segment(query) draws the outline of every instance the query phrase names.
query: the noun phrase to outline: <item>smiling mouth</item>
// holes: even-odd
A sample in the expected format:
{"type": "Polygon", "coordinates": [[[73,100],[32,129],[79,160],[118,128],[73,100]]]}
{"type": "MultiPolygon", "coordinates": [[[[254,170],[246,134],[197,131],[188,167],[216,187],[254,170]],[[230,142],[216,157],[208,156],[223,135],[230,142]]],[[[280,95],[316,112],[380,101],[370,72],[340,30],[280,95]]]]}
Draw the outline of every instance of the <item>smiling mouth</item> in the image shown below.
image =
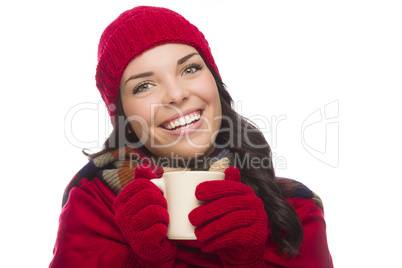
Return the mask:
{"type": "Polygon", "coordinates": [[[167,122],[162,125],[162,127],[168,130],[177,130],[191,127],[193,125],[198,121],[200,120],[202,113],[201,109],[196,111],[189,114],[175,119],[171,121],[167,122]]]}

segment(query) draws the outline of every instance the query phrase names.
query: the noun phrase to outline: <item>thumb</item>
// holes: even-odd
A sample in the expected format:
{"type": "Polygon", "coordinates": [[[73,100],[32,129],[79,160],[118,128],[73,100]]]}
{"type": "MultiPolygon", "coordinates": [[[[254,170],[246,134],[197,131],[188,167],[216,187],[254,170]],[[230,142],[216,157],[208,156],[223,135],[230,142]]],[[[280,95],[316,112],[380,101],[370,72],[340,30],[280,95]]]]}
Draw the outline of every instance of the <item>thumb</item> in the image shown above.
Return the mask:
{"type": "Polygon", "coordinates": [[[225,179],[227,180],[240,182],[241,180],[240,172],[238,168],[233,166],[226,168],[225,172],[224,170],[225,175],[225,179]]]}
{"type": "Polygon", "coordinates": [[[150,180],[151,179],[157,178],[157,176],[154,171],[150,166],[146,164],[144,164],[137,166],[135,169],[134,180],[142,178],[150,180]]]}

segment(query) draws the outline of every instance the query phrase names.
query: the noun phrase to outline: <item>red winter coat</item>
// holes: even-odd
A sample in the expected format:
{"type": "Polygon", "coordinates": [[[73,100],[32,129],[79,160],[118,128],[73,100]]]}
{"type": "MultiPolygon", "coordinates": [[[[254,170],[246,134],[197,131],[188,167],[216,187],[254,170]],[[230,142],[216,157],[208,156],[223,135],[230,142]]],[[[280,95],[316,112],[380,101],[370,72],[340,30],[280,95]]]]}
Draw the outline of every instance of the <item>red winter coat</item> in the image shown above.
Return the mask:
{"type": "MultiPolygon", "coordinates": [[[[131,249],[116,224],[113,206],[115,195],[103,182],[98,179],[90,180],[82,179],[79,187],[75,187],[71,190],[68,201],[63,208],[60,216],[58,233],[54,251],[54,257],[49,267],[59,268],[64,267],[72,268],[111,267],[135,267],[136,259],[131,253],[131,249]]],[[[310,268],[321,267],[333,267],[331,256],[328,249],[326,235],[326,226],[322,211],[313,200],[296,197],[287,200],[294,208],[298,215],[303,228],[304,238],[298,256],[287,259],[285,255],[277,253],[277,246],[269,235],[267,240],[264,257],[265,267],[295,267],[299,268],[306,267],[310,268]]],[[[219,267],[223,266],[218,256],[201,252],[198,241],[177,241],[178,247],[174,267],[219,267]]]]}

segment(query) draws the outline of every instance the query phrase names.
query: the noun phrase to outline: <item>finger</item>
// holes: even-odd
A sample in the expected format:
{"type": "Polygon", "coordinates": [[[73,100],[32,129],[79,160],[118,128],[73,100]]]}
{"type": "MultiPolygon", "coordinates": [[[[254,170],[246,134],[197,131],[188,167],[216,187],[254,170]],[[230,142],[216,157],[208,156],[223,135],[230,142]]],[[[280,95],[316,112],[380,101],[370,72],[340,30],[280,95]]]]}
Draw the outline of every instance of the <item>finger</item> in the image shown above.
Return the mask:
{"type": "Polygon", "coordinates": [[[156,205],[148,205],[147,207],[140,211],[134,216],[130,219],[133,224],[135,225],[135,229],[139,231],[143,231],[150,228],[154,225],[157,224],[163,224],[167,226],[169,222],[169,216],[167,211],[166,208],[156,205]]]}
{"type": "Polygon", "coordinates": [[[131,182],[122,189],[122,190],[117,196],[114,201],[114,206],[118,206],[126,202],[131,199],[131,197],[145,189],[149,189],[153,190],[157,192],[161,192],[157,186],[156,188],[156,185],[150,181],[146,179],[138,179],[131,182]]]}
{"type": "Polygon", "coordinates": [[[138,212],[144,209],[149,205],[157,205],[162,207],[166,209],[167,207],[167,203],[165,198],[159,190],[159,188],[157,192],[152,189],[145,189],[135,195],[129,200],[127,202],[120,206],[115,210],[116,212],[117,213],[122,211],[126,214],[133,215],[137,214],[138,212]]]}
{"type": "Polygon", "coordinates": [[[200,183],[197,187],[195,194],[197,199],[201,201],[209,201],[226,196],[243,195],[253,190],[250,187],[239,182],[225,180],[223,181],[208,181],[200,183]]]}
{"type": "Polygon", "coordinates": [[[164,240],[167,240],[167,227],[165,224],[161,223],[157,223],[144,230],[137,233],[135,237],[137,243],[134,243],[134,248],[133,249],[137,252],[142,252],[147,255],[152,253],[149,251],[157,250],[164,242],[164,240]]]}
{"type": "Polygon", "coordinates": [[[137,179],[144,178],[149,180],[152,179],[157,178],[157,175],[154,173],[153,168],[146,164],[144,164],[137,166],[135,169],[135,173],[134,177],[135,181],[137,179]]]}
{"type": "Polygon", "coordinates": [[[229,248],[240,244],[245,247],[254,247],[262,243],[266,237],[262,234],[258,232],[254,229],[247,226],[247,227],[238,228],[229,232],[223,234],[208,241],[203,243],[202,251],[207,253],[211,253],[219,249],[229,248]]]}
{"type": "Polygon", "coordinates": [[[226,197],[209,202],[198,207],[192,210],[189,214],[189,219],[193,226],[200,226],[225,215],[233,211],[244,210],[248,210],[252,204],[249,197],[244,195],[242,196],[232,196],[226,197]]]}
{"type": "Polygon", "coordinates": [[[157,261],[160,262],[164,262],[174,256],[176,252],[176,242],[168,240],[166,236],[167,230],[158,225],[154,225],[152,228],[140,233],[137,241],[142,241],[135,244],[133,248],[134,252],[135,252],[145,260],[149,262],[153,262],[157,261]]]}
{"type": "Polygon", "coordinates": [[[130,234],[130,236],[137,236],[139,232],[141,232],[147,229],[156,224],[163,224],[167,226],[169,221],[169,217],[166,209],[160,206],[154,205],[150,205],[145,208],[135,215],[133,215],[126,213],[116,213],[116,222],[119,227],[123,228],[126,234],[130,234]]]}
{"type": "Polygon", "coordinates": [[[238,168],[233,166],[231,167],[229,167],[224,171],[225,175],[225,179],[228,180],[240,182],[241,180],[240,172],[238,168]]]}
{"type": "Polygon", "coordinates": [[[225,233],[230,232],[239,228],[246,227],[252,224],[255,220],[251,212],[247,210],[243,210],[239,211],[235,211],[227,214],[220,218],[214,220],[210,222],[195,229],[195,234],[198,241],[204,243],[225,233]]]}

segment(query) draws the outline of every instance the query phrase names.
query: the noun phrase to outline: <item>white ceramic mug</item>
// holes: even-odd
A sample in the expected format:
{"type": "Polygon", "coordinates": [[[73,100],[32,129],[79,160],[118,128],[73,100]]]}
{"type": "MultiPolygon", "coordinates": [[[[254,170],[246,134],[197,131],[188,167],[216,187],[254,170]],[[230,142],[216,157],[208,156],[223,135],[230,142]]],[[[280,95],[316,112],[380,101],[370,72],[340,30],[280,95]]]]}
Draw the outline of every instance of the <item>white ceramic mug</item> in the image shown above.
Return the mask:
{"type": "Polygon", "coordinates": [[[167,237],[172,240],[195,240],[196,238],[194,233],[195,227],[190,222],[187,215],[195,208],[202,204],[195,196],[195,189],[201,182],[215,180],[224,180],[225,176],[223,172],[197,171],[176,171],[174,172],[167,172],[159,179],[153,179],[151,180],[162,192],[167,201],[169,217],[169,221],[167,237]]]}

